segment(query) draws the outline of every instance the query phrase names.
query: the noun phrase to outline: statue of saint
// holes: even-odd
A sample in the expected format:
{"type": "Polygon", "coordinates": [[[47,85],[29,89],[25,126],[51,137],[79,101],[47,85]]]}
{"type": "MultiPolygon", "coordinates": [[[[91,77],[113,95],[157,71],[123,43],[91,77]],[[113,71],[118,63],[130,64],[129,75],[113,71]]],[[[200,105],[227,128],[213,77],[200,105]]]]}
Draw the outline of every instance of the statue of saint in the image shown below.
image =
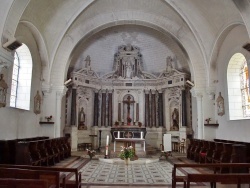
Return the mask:
{"type": "Polygon", "coordinates": [[[130,62],[127,62],[126,65],[126,78],[131,78],[132,76],[132,67],[130,62]]]}
{"type": "Polygon", "coordinates": [[[78,123],[79,129],[83,129],[85,125],[85,116],[84,109],[82,106],[78,116],[78,123]]]}
{"type": "Polygon", "coordinates": [[[177,109],[178,108],[174,108],[174,109],[172,113],[172,125],[171,130],[176,131],[180,130],[179,129],[179,113],[177,109]]]}

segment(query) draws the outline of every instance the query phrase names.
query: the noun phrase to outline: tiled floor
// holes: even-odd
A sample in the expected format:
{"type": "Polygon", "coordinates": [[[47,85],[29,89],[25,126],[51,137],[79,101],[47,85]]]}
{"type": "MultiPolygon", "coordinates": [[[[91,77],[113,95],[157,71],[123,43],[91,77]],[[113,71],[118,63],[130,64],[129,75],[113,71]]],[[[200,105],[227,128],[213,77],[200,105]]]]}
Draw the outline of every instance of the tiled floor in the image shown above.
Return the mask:
{"type": "MultiPolygon", "coordinates": [[[[82,188],[112,188],[116,187],[123,188],[127,187],[134,188],[148,188],[146,187],[168,188],[172,187],[171,180],[172,174],[172,164],[166,160],[164,158],[158,162],[147,164],[128,164],[130,165],[122,164],[113,164],[102,162],[95,158],[82,167],[81,172],[82,170],[82,188]]],[[[191,187],[200,188],[206,188],[211,187],[206,183],[200,183],[198,184],[194,183],[191,187]]],[[[234,185],[223,185],[217,184],[217,188],[232,188],[237,187],[234,185]]],[[[177,162],[177,157],[185,157],[182,155],[177,154],[172,157],[168,159],[177,162]]],[[[184,171],[199,172],[193,169],[184,169],[184,171]]],[[[176,187],[183,187],[183,183],[179,183],[176,187]]],[[[178,175],[184,174],[182,171],[177,171],[178,175]]],[[[83,153],[81,154],[85,157],[88,157],[83,153]]],[[[81,155],[80,153],[76,155],[81,155]]],[[[157,155],[153,157],[158,157],[157,155]]],[[[246,185],[242,187],[247,187],[246,185]]]]}

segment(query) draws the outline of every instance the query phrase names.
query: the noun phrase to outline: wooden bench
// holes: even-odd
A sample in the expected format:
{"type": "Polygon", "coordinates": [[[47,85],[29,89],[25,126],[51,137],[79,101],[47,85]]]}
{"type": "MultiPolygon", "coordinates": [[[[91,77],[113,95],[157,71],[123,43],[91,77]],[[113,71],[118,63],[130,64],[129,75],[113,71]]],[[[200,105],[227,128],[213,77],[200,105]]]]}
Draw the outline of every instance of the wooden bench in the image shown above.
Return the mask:
{"type": "Polygon", "coordinates": [[[66,178],[65,174],[60,174],[60,172],[37,170],[22,169],[12,168],[0,168],[0,178],[4,178],[21,179],[34,179],[47,180],[49,186],[54,185],[55,185],[56,188],[59,188],[60,186],[60,181],[62,186],[61,187],[66,188],[66,186],[65,182],[66,178]]]}
{"type": "Polygon", "coordinates": [[[239,174],[241,173],[235,174],[190,174],[188,173],[186,177],[186,187],[184,183],[184,188],[190,188],[190,183],[193,182],[210,182],[211,188],[216,188],[216,182],[219,182],[225,184],[237,184],[237,188],[240,188],[242,183],[250,183],[250,174],[239,174]]]}
{"type": "Polygon", "coordinates": [[[47,180],[33,179],[15,179],[5,178],[1,178],[0,181],[0,187],[9,188],[24,188],[22,187],[29,188],[55,188],[56,186],[54,185],[48,186],[48,182],[47,180]]]}
{"type": "Polygon", "coordinates": [[[79,172],[79,168],[65,168],[47,167],[36,166],[20,165],[6,165],[2,164],[4,165],[0,165],[0,169],[3,168],[10,168],[25,169],[34,170],[51,171],[60,172],[69,173],[73,173],[75,177],[75,180],[66,180],[66,186],[67,188],[71,186],[71,185],[76,188],[80,188],[81,186],[81,172],[79,172]]]}
{"type": "Polygon", "coordinates": [[[232,170],[233,169],[245,168],[249,169],[250,167],[250,163],[220,163],[216,164],[174,164],[172,171],[172,188],[176,188],[176,183],[179,182],[183,182],[185,187],[186,181],[186,175],[181,176],[177,176],[176,173],[178,168],[208,168],[214,170],[212,171],[215,175],[221,168],[231,168],[230,173],[232,170]]]}

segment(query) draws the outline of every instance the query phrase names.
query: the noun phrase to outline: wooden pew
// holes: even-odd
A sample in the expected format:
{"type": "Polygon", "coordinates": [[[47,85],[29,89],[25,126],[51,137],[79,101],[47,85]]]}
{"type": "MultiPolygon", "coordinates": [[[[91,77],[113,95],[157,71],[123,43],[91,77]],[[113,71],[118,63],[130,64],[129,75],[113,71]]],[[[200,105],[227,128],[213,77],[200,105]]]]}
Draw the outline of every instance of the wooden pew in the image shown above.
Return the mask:
{"type": "Polygon", "coordinates": [[[0,181],[0,187],[9,188],[41,188],[55,188],[56,186],[54,185],[48,186],[48,182],[47,180],[33,179],[15,179],[5,178],[1,178],[0,181]]]}
{"type": "Polygon", "coordinates": [[[176,183],[179,182],[183,182],[185,186],[186,179],[186,175],[182,176],[177,176],[176,173],[178,168],[208,168],[213,170],[213,173],[215,173],[219,172],[221,168],[230,168],[230,172],[232,172],[232,170],[236,168],[236,169],[241,168],[245,168],[249,169],[250,167],[250,163],[217,163],[212,164],[174,164],[172,171],[172,188],[176,188],[176,183]]]}
{"type": "Polygon", "coordinates": [[[65,183],[66,179],[66,175],[64,174],[60,174],[60,172],[37,170],[22,169],[12,168],[0,168],[0,178],[4,178],[21,179],[36,179],[47,180],[49,185],[49,186],[54,185],[57,187],[55,188],[60,188],[60,181],[61,183],[63,188],[66,188],[66,184],[65,183]]]}
{"type": "Polygon", "coordinates": [[[19,165],[6,165],[2,164],[4,165],[0,165],[0,169],[3,168],[10,168],[25,169],[34,170],[51,171],[60,172],[69,173],[73,173],[75,177],[75,180],[66,180],[66,187],[68,188],[69,186],[67,185],[71,185],[75,188],[80,188],[81,186],[81,172],[78,171],[81,169],[77,168],[65,168],[47,167],[37,166],[19,165]]]}
{"type": "Polygon", "coordinates": [[[216,188],[216,182],[219,182],[225,184],[237,184],[237,188],[240,188],[242,183],[250,183],[250,174],[190,174],[188,173],[185,182],[186,180],[186,187],[184,184],[184,188],[190,188],[190,182],[210,182],[211,186],[211,188],[216,188]]]}

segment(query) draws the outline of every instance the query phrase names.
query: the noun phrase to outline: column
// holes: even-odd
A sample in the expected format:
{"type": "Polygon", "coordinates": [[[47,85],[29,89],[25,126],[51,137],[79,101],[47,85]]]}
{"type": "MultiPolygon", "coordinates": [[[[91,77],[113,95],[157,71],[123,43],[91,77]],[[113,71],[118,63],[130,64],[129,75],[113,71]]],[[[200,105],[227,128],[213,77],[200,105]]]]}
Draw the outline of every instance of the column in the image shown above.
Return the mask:
{"type": "Polygon", "coordinates": [[[62,97],[66,94],[67,88],[64,86],[63,85],[61,89],[56,91],[56,110],[55,115],[56,113],[55,120],[54,128],[55,132],[55,137],[59,137],[63,136],[63,127],[61,127],[63,124],[61,116],[62,108],[62,97]]]}
{"type": "Polygon", "coordinates": [[[157,91],[159,92],[158,97],[158,118],[159,126],[162,127],[163,127],[163,95],[162,90],[157,91]]]}
{"type": "Polygon", "coordinates": [[[153,90],[151,92],[151,120],[152,126],[150,127],[156,127],[156,96],[155,92],[157,91],[153,90]]]}
{"type": "Polygon", "coordinates": [[[99,110],[99,95],[98,97],[99,93],[98,95],[98,90],[96,90],[94,96],[94,122],[93,120],[94,124],[92,125],[97,126],[98,126],[98,122],[99,110]]]}
{"type": "Polygon", "coordinates": [[[113,107],[112,102],[112,90],[107,91],[109,92],[108,95],[108,126],[112,126],[112,116],[113,112],[112,105],[113,107]]]}
{"type": "Polygon", "coordinates": [[[145,127],[148,127],[149,125],[149,91],[147,90],[145,90],[145,127]]]}
{"type": "Polygon", "coordinates": [[[72,88],[72,92],[71,105],[71,118],[70,116],[71,120],[70,118],[71,125],[77,125],[76,122],[76,89],[74,88],[72,88]]]}
{"type": "Polygon", "coordinates": [[[121,103],[118,103],[118,120],[120,123],[122,119],[121,118],[121,103]]]}
{"type": "Polygon", "coordinates": [[[203,97],[202,93],[203,92],[196,89],[196,91],[193,87],[190,91],[191,91],[193,97],[196,97],[197,105],[197,126],[198,124],[197,137],[199,139],[203,139],[204,131],[203,113],[202,97],[203,97]]]}
{"type": "Polygon", "coordinates": [[[183,88],[181,95],[182,93],[182,126],[187,126],[187,116],[186,101],[186,92],[183,88]]]}
{"type": "Polygon", "coordinates": [[[106,90],[102,90],[102,105],[101,110],[102,108],[101,113],[101,126],[106,126],[106,90]]]}
{"type": "Polygon", "coordinates": [[[136,122],[140,121],[139,120],[139,103],[136,103],[136,122]]]}

